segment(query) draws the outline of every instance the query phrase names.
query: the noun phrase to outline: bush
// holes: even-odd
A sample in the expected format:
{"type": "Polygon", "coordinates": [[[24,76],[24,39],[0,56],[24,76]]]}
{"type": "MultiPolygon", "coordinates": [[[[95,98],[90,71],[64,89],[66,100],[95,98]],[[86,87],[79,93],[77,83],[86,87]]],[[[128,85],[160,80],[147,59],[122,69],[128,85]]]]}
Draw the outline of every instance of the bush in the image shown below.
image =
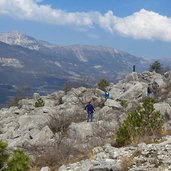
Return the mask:
{"type": "Polygon", "coordinates": [[[8,159],[9,155],[6,150],[7,146],[8,145],[4,142],[0,140],[0,170],[3,168],[4,164],[8,159]]]}
{"type": "Polygon", "coordinates": [[[159,111],[155,111],[153,104],[154,104],[154,99],[147,97],[143,102],[142,106],[138,106],[135,110],[129,113],[127,117],[117,131],[116,136],[117,136],[116,141],[117,146],[122,146],[132,142],[133,142],[141,140],[139,139],[145,136],[155,136],[160,134],[164,123],[164,118],[160,113],[159,111]]]}
{"type": "Polygon", "coordinates": [[[160,63],[159,61],[155,61],[154,63],[150,65],[149,71],[152,71],[150,72],[155,71],[157,73],[163,73],[164,69],[160,63]]]}
{"type": "Polygon", "coordinates": [[[43,107],[44,106],[44,102],[42,98],[39,98],[35,103],[35,107],[43,107]]]}
{"type": "Polygon", "coordinates": [[[125,108],[127,108],[128,104],[128,101],[124,99],[120,101],[121,106],[125,108]]]}
{"type": "Polygon", "coordinates": [[[109,86],[109,82],[107,80],[103,79],[98,83],[97,84],[98,88],[104,91],[107,86],[109,86]]]}
{"type": "Polygon", "coordinates": [[[29,169],[29,157],[25,154],[23,150],[19,149],[18,149],[14,150],[14,151],[11,158],[9,160],[7,165],[8,165],[7,171],[25,171],[29,169]]]}
{"type": "Polygon", "coordinates": [[[25,171],[29,169],[29,157],[25,154],[23,150],[19,149],[14,150],[12,154],[9,154],[9,153],[6,148],[7,148],[7,143],[6,143],[2,141],[0,141],[0,170],[5,171],[25,171]]]}

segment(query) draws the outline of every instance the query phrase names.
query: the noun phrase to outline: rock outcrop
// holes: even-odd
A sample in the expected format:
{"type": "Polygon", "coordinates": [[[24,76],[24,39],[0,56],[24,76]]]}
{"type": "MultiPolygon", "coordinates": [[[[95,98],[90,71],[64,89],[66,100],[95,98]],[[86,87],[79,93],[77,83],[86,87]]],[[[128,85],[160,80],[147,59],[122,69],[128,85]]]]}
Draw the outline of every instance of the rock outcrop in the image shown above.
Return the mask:
{"type": "Polygon", "coordinates": [[[106,146],[101,147],[97,147],[92,150],[94,154],[92,154],[94,159],[91,159],[83,160],[79,162],[67,165],[67,166],[64,165],[59,168],[59,171],[121,171],[125,170],[134,171],[167,171],[171,170],[171,163],[170,159],[171,155],[171,136],[168,136],[163,138],[160,143],[154,144],[146,144],[144,143],[132,146],[125,147],[121,148],[117,148],[113,147],[109,144],[104,145],[106,146]]]}

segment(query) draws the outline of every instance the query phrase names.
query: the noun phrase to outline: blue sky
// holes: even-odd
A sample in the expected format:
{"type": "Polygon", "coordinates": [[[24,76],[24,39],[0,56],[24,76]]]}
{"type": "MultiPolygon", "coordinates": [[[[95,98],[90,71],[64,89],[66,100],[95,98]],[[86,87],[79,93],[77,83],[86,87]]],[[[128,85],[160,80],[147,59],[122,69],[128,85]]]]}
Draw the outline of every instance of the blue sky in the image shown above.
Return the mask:
{"type": "Polygon", "coordinates": [[[171,57],[171,0],[0,0],[0,32],[18,31],[36,38],[36,39],[45,40],[60,45],[82,44],[91,45],[101,45],[116,48],[140,57],[160,58],[171,57]]]}

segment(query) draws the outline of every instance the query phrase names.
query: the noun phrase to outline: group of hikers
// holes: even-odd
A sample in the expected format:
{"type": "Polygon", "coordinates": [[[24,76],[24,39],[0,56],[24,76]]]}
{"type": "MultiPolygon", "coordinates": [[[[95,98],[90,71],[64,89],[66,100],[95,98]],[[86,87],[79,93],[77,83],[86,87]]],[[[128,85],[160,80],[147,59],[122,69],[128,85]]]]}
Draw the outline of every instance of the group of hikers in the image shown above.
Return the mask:
{"type": "MultiPolygon", "coordinates": [[[[89,101],[89,103],[85,106],[84,110],[88,111],[87,112],[87,122],[92,122],[93,120],[93,114],[95,110],[93,104],[92,106],[91,101],[89,101]]],[[[104,97],[105,100],[106,102],[109,97],[109,92],[107,91],[105,91],[104,96],[104,97]]]]}
{"type": "MultiPolygon", "coordinates": [[[[158,88],[158,84],[154,82],[153,84],[148,84],[147,90],[146,92],[146,96],[151,97],[156,96],[157,94],[158,88]]],[[[92,104],[91,105],[91,101],[89,101],[89,103],[85,106],[84,110],[88,111],[87,112],[87,122],[92,122],[93,120],[93,114],[95,110],[92,104]]],[[[108,98],[109,100],[109,92],[106,90],[104,94],[104,99],[106,102],[108,98]]]]}

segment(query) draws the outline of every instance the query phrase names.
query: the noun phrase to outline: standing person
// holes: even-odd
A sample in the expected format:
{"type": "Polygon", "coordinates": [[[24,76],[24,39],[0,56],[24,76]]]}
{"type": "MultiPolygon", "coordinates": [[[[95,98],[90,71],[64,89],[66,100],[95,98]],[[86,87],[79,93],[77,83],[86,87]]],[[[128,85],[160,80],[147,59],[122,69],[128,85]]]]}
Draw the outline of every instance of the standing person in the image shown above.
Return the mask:
{"type": "Polygon", "coordinates": [[[151,88],[150,83],[147,88],[147,96],[150,96],[151,98],[152,92],[151,88]]]}
{"type": "Polygon", "coordinates": [[[133,72],[135,72],[135,65],[133,65],[133,72]]]}
{"type": "Polygon", "coordinates": [[[92,104],[91,105],[91,101],[85,106],[85,110],[87,111],[87,122],[91,121],[92,123],[93,119],[93,114],[95,110],[92,104]]]}
{"type": "Polygon", "coordinates": [[[104,98],[105,96],[105,100],[106,102],[108,98],[109,100],[109,92],[107,91],[105,91],[104,98]]]}

